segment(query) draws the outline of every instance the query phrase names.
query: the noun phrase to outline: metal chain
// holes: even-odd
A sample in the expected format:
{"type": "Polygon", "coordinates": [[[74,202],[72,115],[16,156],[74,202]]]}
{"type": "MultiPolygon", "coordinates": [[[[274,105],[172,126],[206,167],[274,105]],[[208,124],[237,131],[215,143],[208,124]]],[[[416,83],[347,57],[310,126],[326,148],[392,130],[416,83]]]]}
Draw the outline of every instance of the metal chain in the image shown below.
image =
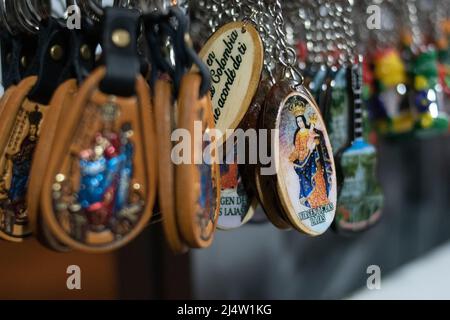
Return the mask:
{"type": "Polygon", "coordinates": [[[419,23],[419,20],[417,12],[417,7],[416,0],[407,0],[406,4],[408,15],[408,22],[409,22],[412,34],[412,42],[411,47],[415,50],[419,49],[421,47],[423,43],[422,39],[422,35],[419,23]]]}
{"type": "Polygon", "coordinates": [[[344,31],[343,10],[340,0],[332,2],[328,1],[325,4],[326,11],[326,15],[324,19],[324,23],[323,27],[324,31],[324,43],[326,52],[325,53],[325,60],[328,67],[335,66],[336,62],[342,60],[342,52],[345,48],[346,44],[344,40],[344,31]],[[336,60],[336,54],[339,53],[340,57],[336,60]]]}
{"type": "Polygon", "coordinates": [[[257,16],[257,27],[261,37],[264,44],[264,77],[268,78],[272,83],[275,81],[275,74],[274,76],[275,65],[273,57],[273,52],[276,45],[276,36],[273,29],[273,18],[267,11],[266,3],[262,0],[253,0],[256,5],[256,9],[259,13],[257,16]]]}
{"type": "Polygon", "coordinates": [[[197,42],[203,42],[223,24],[226,22],[233,20],[236,14],[233,5],[236,1],[207,0],[202,0],[198,1],[191,1],[190,5],[192,8],[193,15],[196,25],[193,26],[193,34],[198,35],[197,42]],[[206,19],[206,25],[204,22],[206,19]]]}
{"type": "Polygon", "coordinates": [[[280,0],[274,0],[270,6],[269,4],[269,13],[274,17],[275,27],[275,32],[277,39],[275,46],[275,53],[278,57],[281,64],[286,67],[293,67],[296,62],[296,51],[290,46],[286,42],[286,37],[284,20],[282,8],[280,0]]]}
{"type": "Polygon", "coordinates": [[[350,0],[344,0],[342,20],[343,24],[342,26],[343,30],[344,52],[344,59],[351,63],[354,61],[354,57],[358,54],[354,51],[356,51],[357,47],[356,43],[355,32],[353,17],[353,10],[354,2],[350,0]]]}

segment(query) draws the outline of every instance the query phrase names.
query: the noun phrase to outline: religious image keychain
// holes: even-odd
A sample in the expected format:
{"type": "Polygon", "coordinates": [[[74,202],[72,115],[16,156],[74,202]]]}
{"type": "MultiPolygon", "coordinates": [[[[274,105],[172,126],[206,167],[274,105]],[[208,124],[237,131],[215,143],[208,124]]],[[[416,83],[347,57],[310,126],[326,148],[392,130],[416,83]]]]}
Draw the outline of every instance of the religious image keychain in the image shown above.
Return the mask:
{"type": "Polygon", "coordinates": [[[70,35],[70,47],[66,70],[72,70],[70,77],[59,86],[53,94],[50,103],[51,112],[41,127],[40,138],[45,143],[39,143],[36,148],[36,155],[33,160],[28,185],[27,201],[28,207],[28,216],[32,232],[42,245],[59,252],[68,252],[70,248],[56,240],[44,222],[40,204],[42,187],[42,181],[45,177],[46,169],[48,162],[52,155],[53,148],[53,143],[60,126],[65,126],[65,115],[75,102],[78,89],[81,84],[93,69],[95,64],[95,56],[94,52],[98,41],[94,28],[90,26],[87,15],[83,21],[83,28],[80,30],[72,31],[70,35]]]}
{"type": "Polygon", "coordinates": [[[0,149],[0,237],[10,241],[19,242],[30,235],[33,227],[29,225],[27,200],[28,185],[32,161],[36,155],[35,150],[40,142],[39,138],[42,127],[51,108],[50,101],[53,93],[57,86],[70,76],[65,68],[68,58],[68,31],[64,29],[56,19],[51,18],[39,29],[38,38],[38,53],[31,62],[29,73],[15,88],[14,95],[9,98],[1,114],[0,149]]]}
{"type": "MultiPolygon", "coordinates": [[[[239,15],[245,16],[243,20],[226,23],[213,33],[200,51],[199,55],[210,70],[211,82],[210,92],[212,99],[213,112],[216,128],[223,133],[225,149],[224,162],[220,167],[221,179],[221,189],[220,212],[218,224],[218,229],[229,230],[240,227],[251,219],[256,207],[256,199],[245,184],[242,174],[242,168],[238,163],[238,152],[243,152],[237,142],[227,134],[226,130],[247,129],[242,126],[260,82],[264,59],[264,50],[260,35],[257,29],[257,24],[253,19],[257,14],[254,7],[239,1],[231,1],[234,8],[232,19],[236,21],[239,15]],[[250,16],[245,15],[249,12],[250,16]]],[[[211,16],[209,24],[214,27],[219,23],[215,17],[217,13],[210,12],[211,16]]]]}
{"type": "Polygon", "coordinates": [[[139,235],[152,217],[156,194],[156,152],[153,112],[148,85],[140,73],[140,63],[137,48],[137,39],[140,22],[140,16],[138,10],[114,7],[105,9],[103,32],[104,65],[95,69],[83,83],[71,108],[65,113],[66,125],[58,128],[53,147],[53,151],[46,170],[41,197],[41,205],[44,221],[55,238],[68,247],[90,253],[104,253],[121,247],[139,235]]]}
{"type": "MultiPolygon", "coordinates": [[[[275,130],[273,138],[269,139],[277,173],[271,177],[271,189],[276,191],[281,218],[297,230],[312,236],[323,234],[330,226],[334,218],[336,207],[337,194],[336,173],[332,150],[324,122],[317,104],[309,92],[303,85],[303,78],[295,68],[296,55],[292,48],[288,48],[285,42],[284,23],[280,0],[275,0],[269,7],[269,13],[276,18],[275,30],[279,42],[277,48],[280,63],[283,68],[280,77],[270,91],[266,99],[260,119],[260,128],[275,130]]],[[[262,178],[265,174],[265,167],[261,166],[257,174],[262,178]]],[[[261,192],[274,192],[267,189],[261,192]]]]}

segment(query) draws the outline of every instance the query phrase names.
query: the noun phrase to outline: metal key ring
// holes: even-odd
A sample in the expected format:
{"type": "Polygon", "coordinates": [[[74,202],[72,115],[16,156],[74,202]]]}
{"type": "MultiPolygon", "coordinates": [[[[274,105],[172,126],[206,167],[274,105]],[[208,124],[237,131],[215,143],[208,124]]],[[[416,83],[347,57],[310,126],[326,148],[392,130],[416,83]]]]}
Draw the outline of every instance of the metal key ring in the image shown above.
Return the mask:
{"type": "MultiPolygon", "coordinates": [[[[71,0],[79,6],[81,10],[91,21],[98,22],[103,18],[104,14],[104,8],[102,4],[102,0],[77,0],[75,1],[71,0]]],[[[130,8],[135,6],[137,1],[129,0],[114,0],[113,6],[118,7],[130,8]]]]}
{"type": "Polygon", "coordinates": [[[36,33],[39,29],[39,21],[36,21],[30,11],[28,10],[26,0],[18,0],[13,2],[13,11],[17,19],[17,21],[22,32],[32,34],[36,33]]]}
{"type": "Polygon", "coordinates": [[[61,5],[62,9],[60,13],[56,13],[56,6],[52,5],[52,1],[48,0],[26,0],[27,8],[39,25],[44,21],[52,17],[63,27],[66,25],[66,17],[65,15],[67,11],[68,6],[72,3],[72,1],[66,0],[59,0],[59,4],[61,5]]]}
{"type": "Polygon", "coordinates": [[[50,1],[46,0],[25,0],[27,10],[29,11],[35,20],[39,23],[44,19],[48,18],[50,16],[51,10],[51,5],[50,1]]]}
{"type": "Polygon", "coordinates": [[[117,6],[137,9],[143,14],[157,12],[163,15],[168,14],[170,7],[178,1],[170,0],[116,0],[117,6]]]}
{"type": "Polygon", "coordinates": [[[99,23],[104,14],[103,7],[102,9],[101,2],[99,5],[98,1],[88,0],[72,0],[73,5],[77,5],[80,9],[87,21],[91,23],[99,23]]]}
{"type": "Polygon", "coordinates": [[[19,24],[14,14],[10,14],[15,11],[14,10],[13,5],[14,1],[12,0],[0,0],[0,17],[3,23],[4,28],[12,35],[17,35],[19,32],[19,24]]]}

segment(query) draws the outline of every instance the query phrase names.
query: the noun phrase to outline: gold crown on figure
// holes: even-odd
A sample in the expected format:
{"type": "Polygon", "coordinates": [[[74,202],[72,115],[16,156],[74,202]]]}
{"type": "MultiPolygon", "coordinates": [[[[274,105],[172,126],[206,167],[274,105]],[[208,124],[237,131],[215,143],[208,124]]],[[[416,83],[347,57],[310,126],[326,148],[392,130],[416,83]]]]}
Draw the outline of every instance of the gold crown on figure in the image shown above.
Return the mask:
{"type": "Polygon", "coordinates": [[[289,111],[296,117],[298,117],[304,115],[306,110],[306,104],[302,101],[295,103],[289,107],[289,111]]]}
{"type": "Polygon", "coordinates": [[[318,119],[318,117],[316,113],[314,113],[310,115],[309,120],[310,123],[315,125],[317,123],[318,119]]]}

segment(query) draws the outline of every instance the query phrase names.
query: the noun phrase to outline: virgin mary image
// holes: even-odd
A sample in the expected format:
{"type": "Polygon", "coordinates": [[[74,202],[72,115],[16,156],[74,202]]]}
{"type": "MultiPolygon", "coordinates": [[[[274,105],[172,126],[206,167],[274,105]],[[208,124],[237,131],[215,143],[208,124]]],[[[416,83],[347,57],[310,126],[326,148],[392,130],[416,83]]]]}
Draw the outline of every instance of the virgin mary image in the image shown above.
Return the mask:
{"type": "Polygon", "coordinates": [[[300,185],[299,198],[300,204],[312,209],[323,207],[330,203],[329,196],[331,189],[332,168],[322,131],[316,128],[317,118],[317,114],[313,111],[308,118],[305,116],[307,109],[304,101],[297,101],[288,109],[295,117],[298,128],[294,136],[294,148],[288,160],[293,163],[294,169],[298,176],[300,185]]]}

